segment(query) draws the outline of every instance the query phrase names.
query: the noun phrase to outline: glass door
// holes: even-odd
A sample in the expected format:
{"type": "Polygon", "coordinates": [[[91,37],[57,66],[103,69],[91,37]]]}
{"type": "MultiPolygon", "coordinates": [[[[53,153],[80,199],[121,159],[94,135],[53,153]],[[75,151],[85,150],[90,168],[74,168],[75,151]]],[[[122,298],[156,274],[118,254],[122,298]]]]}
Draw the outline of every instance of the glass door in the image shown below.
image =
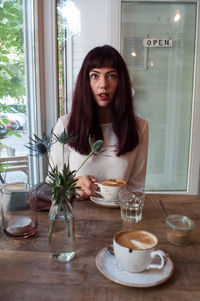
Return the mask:
{"type": "Polygon", "coordinates": [[[129,69],[135,93],[136,112],[146,118],[149,122],[150,134],[146,190],[155,191],[187,191],[188,179],[189,160],[193,96],[196,23],[196,3],[160,2],[144,2],[122,1],[121,24],[121,50],[129,69]]]}

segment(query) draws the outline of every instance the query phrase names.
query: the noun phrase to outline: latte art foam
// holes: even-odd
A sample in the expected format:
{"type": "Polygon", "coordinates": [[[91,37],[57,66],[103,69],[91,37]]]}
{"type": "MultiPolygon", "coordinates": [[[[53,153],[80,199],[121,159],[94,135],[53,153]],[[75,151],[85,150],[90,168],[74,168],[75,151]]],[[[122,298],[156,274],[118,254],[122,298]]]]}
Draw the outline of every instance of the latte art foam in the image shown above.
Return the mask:
{"type": "Polygon", "coordinates": [[[117,179],[107,179],[103,181],[102,180],[101,184],[107,186],[118,187],[123,186],[125,185],[125,181],[117,179]]]}
{"type": "Polygon", "coordinates": [[[152,234],[145,231],[137,230],[132,230],[128,231],[124,231],[117,234],[115,238],[116,242],[122,246],[129,248],[131,250],[142,250],[149,249],[153,247],[157,244],[157,238],[152,234]]]}

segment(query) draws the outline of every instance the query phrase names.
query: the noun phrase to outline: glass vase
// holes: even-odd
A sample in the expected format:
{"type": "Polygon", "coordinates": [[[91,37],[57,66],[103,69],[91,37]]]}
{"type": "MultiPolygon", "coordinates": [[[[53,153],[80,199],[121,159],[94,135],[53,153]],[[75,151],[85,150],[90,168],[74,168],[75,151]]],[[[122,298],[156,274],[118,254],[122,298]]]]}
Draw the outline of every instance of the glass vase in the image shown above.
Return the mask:
{"type": "Polygon", "coordinates": [[[65,201],[58,205],[55,201],[53,201],[49,212],[49,229],[48,246],[48,250],[52,258],[60,262],[69,262],[74,258],[75,254],[75,248],[74,225],[74,218],[73,211],[72,207],[70,203],[65,201]]]}

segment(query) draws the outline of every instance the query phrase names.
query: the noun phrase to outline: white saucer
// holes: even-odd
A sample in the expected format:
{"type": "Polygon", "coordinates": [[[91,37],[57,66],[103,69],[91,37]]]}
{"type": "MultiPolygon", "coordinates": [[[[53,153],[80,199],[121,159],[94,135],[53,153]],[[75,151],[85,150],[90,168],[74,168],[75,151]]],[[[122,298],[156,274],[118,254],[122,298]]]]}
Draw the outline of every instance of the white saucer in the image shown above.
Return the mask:
{"type": "Polygon", "coordinates": [[[92,196],[91,195],[90,200],[96,204],[97,204],[104,207],[115,208],[119,208],[119,204],[117,204],[113,201],[108,201],[106,200],[102,197],[96,197],[92,196]]]}
{"type": "Polygon", "coordinates": [[[122,269],[116,260],[115,256],[111,254],[107,251],[107,247],[106,247],[99,251],[96,257],[96,263],[97,267],[102,274],[107,278],[115,282],[126,286],[137,287],[151,287],[156,286],[168,280],[172,275],[174,270],[174,266],[172,260],[167,256],[167,261],[165,265],[161,270],[155,269],[150,270],[139,273],[134,273],[128,272],[122,269]]]}

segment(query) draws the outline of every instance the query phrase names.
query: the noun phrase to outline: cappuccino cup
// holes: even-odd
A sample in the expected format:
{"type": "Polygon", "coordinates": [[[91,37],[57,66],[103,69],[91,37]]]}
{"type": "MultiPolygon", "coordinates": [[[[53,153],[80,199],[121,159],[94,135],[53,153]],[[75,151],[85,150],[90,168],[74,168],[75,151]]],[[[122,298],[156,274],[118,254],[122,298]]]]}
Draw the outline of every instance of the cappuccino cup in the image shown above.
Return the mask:
{"type": "Polygon", "coordinates": [[[155,250],[158,243],[157,237],[151,233],[141,230],[124,230],[116,233],[113,239],[113,247],[115,256],[121,268],[127,271],[136,273],[151,269],[162,269],[165,264],[166,260],[166,254],[160,250],[155,250]],[[160,263],[154,263],[154,260],[157,256],[160,260],[160,263]]]}
{"type": "Polygon", "coordinates": [[[97,184],[99,188],[100,191],[95,191],[96,193],[101,195],[104,199],[108,201],[112,201],[119,202],[119,193],[122,188],[126,185],[126,182],[124,180],[118,179],[106,179],[99,183],[99,182],[94,183],[97,184]]]}

